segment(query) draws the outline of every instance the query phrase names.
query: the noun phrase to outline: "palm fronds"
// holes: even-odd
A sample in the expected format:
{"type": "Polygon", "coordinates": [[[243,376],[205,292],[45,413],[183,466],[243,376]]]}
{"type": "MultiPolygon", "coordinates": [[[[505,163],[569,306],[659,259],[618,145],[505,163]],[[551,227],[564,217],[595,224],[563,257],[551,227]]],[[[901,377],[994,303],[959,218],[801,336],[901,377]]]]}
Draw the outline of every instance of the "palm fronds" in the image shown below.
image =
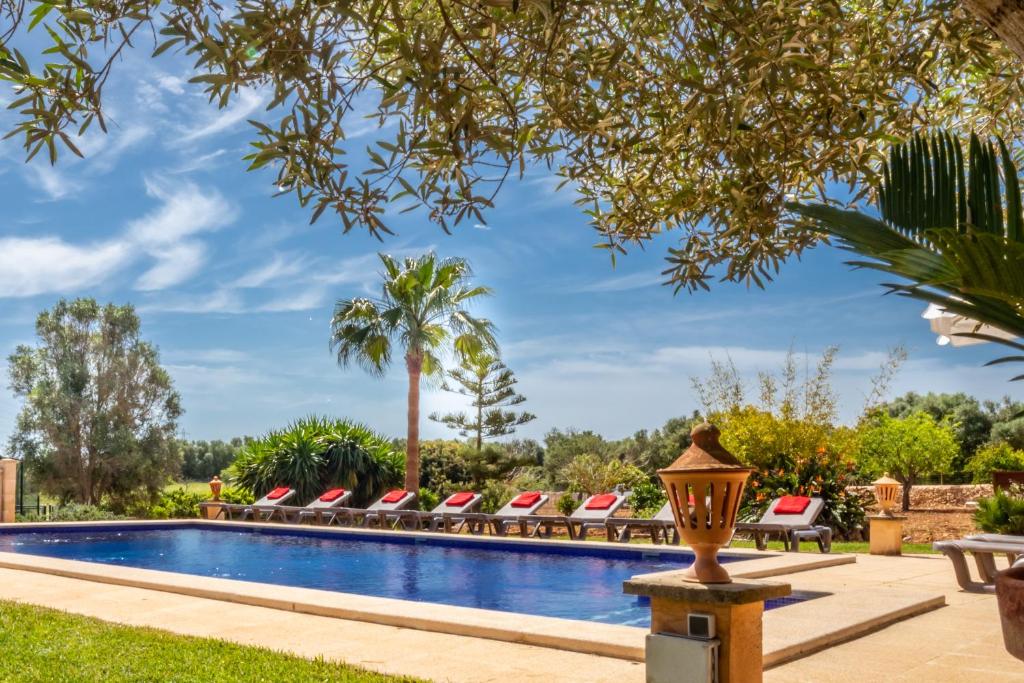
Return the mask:
{"type": "MultiPolygon", "coordinates": [[[[1024,218],[1018,174],[1011,154],[1002,139],[983,140],[972,134],[966,156],[959,140],[942,130],[931,135],[918,134],[906,142],[893,147],[883,167],[877,193],[879,218],[822,204],[787,204],[787,208],[798,216],[797,229],[810,229],[837,240],[840,247],[864,257],[848,264],[881,271],[909,281],[885,284],[892,292],[933,303],[947,311],[1024,338],[1024,218]]],[[[963,335],[1019,348],[1017,343],[975,331],[963,335]]],[[[1008,357],[993,362],[1020,362],[1020,357],[1008,357]]]]}

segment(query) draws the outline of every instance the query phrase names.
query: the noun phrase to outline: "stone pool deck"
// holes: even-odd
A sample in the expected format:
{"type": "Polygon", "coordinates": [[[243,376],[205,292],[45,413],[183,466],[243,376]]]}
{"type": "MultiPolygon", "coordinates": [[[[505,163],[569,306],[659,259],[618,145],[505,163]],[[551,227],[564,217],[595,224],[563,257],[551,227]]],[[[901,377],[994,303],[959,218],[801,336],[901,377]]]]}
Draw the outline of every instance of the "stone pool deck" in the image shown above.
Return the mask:
{"type": "MultiPolygon", "coordinates": [[[[941,556],[891,558],[857,555],[856,562],[815,568],[780,577],[798,590],[829,592],[832,596],[768,612],[765,618],[765,651],[768,666],[765,681],[986,681],[1024,681],[1024,664],[1004,653],[994,596],[960,593],[954,581],[950,562],[941,556]],[[911,617],[852,640],[845,627],[876,611],[879,602],[904,607],[911,617]],[[806,656],[805,651],[828,648],[806,656]]],[[[0,599],[19,600],[132,625],[149,626],[188,635],[220,637],[240,643],[265,646],[310,657],[321,656],[389,673],[412,675],[436,681],[540,681],[640,683],[645,678],[642,664],[627,658],[571,652],[560,649],[311,614],[60,575],[0,567],[0,599]]]]}

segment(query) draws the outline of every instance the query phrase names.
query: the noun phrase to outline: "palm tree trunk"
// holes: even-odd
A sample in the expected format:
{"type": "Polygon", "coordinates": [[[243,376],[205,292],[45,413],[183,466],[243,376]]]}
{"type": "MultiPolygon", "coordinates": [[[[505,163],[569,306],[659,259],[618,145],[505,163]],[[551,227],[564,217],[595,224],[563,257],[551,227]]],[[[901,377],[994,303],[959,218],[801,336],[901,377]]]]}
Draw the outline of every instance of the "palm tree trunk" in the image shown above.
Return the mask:
{"type": "Polygon", "coordinates": [[[969,12],[990,28],[1011,50],[1024,60],[1024,0],[965,0],[963,4],[969,12]]]}
{"type": "Polygon", "coordinates": [[[408,353],[406,357],[406,361],[409,380],[407,404],[407,447],[405,489],[409,491],[418,492],[420,475],[419,432],[420,392],[420,380],[422,368],[422,354],[408,353]]]}

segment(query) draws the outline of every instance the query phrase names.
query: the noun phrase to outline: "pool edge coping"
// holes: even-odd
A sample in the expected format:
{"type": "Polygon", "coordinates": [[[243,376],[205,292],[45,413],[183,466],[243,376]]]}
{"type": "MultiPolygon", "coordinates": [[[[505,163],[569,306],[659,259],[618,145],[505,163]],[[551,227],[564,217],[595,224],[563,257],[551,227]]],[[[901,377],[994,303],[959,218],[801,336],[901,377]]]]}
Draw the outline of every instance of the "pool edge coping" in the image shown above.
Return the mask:
{"type": "MultiPolygon", "coordinates": [[[[0,567],[78,579],[328,617],[559,649],[642,662],[647,628],[634,627],[372,596],[104,564],[17,553],[0,553],[0,567]]],[[[729,554],[745,557],[746,570],[732,572],[738,578],[781,576],[824,567],[856,562],[856,556],[783,553],[765,553],[747,549],[728,550],[729,554]]],[[[0,524],[0,531],[86,526],[101,527],[164,526],[209,528],[215,526],[281,529],[282,525],[248,522],[217,522],[205,520],[169,520],[141,521],[122,520],[108,522],[0,524]]],[[[923,596],[898,612],[876,614],[843,630],[842,640],[848,640],[934,607],[935,596],[923,596]]],[[[817,634],[788,643],[780,652],[765,651],[765,666],[772,666],[836,644],[834,634],[817,634]]],[[[580,549],[579,541],[498,537],[495,543],[562,545],[580,549]]],[[[388,534],[439,536],[428,532],[398,532],[344,528],[335,531],[377,536],[388,534]]],[[[623,550],[622,544],[588,541],[592,547],[608,546],[623,550]]],[[[686,548],[654,546],[660,552],[688,552],[686,548]]],[[[650,552],[650,546],[638,546],[637,553],[650,552]]],[[[458,542],[458,536],[448,536],[449,541],[458,542]]]]}

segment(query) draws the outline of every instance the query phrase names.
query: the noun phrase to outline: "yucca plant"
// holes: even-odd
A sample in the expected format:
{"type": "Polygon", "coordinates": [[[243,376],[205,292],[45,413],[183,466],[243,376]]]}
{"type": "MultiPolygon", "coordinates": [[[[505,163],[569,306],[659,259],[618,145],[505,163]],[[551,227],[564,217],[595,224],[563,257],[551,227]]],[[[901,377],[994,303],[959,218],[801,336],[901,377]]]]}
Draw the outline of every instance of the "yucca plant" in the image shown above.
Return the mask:
{"type": "Polygon", "coordinates": [[[331,487],[340,486],[353,491],[353,504],[360,505],[368,502],[388,488],[400,484],[403,474],[403,456],[391,446],[389,440],[364,426],[344,420],[312,416],[296,421],[281,431],[273,431],[245,445],[233,465],[236,483],[261,496],[276,486],[286,485],[296,489],[298,501],[305,504],[331,487]]]}
{"type": "MultiPolygon", "coordinates": [[[[1024,218],[1018,174],[1013,158],[1003,139],[985,140],[971,134],[966,157],[960,141],[946,131],[919,135],[892,148],[877,191],[879,218],[822,204],[807,205],[791,203],[786,206],[798,216],[797,229],[810,228],[838,241],[839,246],[869,259],[850,261],[849,265],[880,270],[911,282],[884,284],[893,292],[932,303],[951,313],[977,321],[974,331],[958,335],[998,343],[1024,352],[1024,344],[986,333],[980,329],[983,323],[1018,337],[1024,336],[1024,218]]],[[[1013,355],[990,361],[987,365],[1024,361],[1024,355],[1013,355]]],[[[1024,373],[1011,379],[1024,379],[1024,373]]]]}

